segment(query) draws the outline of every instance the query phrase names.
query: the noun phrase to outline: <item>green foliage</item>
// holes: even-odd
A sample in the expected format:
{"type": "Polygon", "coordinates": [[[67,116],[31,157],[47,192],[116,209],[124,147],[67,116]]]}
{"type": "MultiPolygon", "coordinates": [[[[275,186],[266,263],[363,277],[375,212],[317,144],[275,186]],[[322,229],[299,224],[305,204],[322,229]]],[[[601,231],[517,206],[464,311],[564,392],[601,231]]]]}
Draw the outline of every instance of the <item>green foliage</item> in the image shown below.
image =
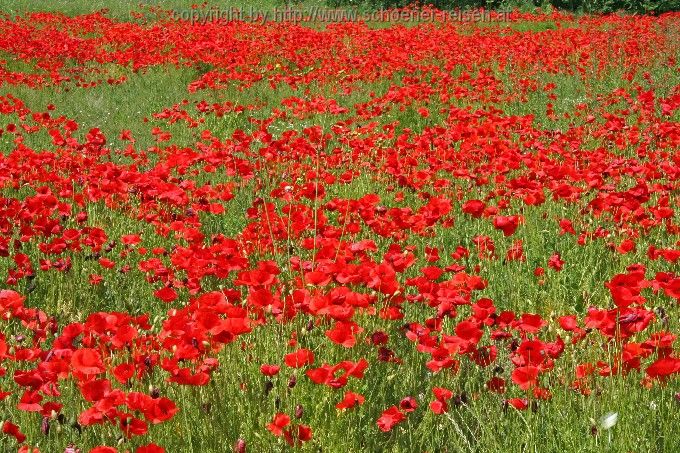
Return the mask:
{"type": "MultiPolygon", "coordinates": [[[[478,8],[505,9],[516,9],[524,10],[550,6],[560,9],[588,13],[609,13],[622,11],[639,14],[661,14],[667,12],[680,10],[680,0],[434,0],[422,2],[443,10],[478,8]]],[[[327,5],[331,7],[357,7],[361,9],[398,8],[414,3],[410,0],[327,0],[327,5]]]]}
{"type": "MultiPolygon", "coordinates": [[[[659,14],[671,11],[676,11],[680,9],[680,0],[582,0],[575,0],[577,8],[585,12],[598,13],[610,13],[618,11],[624,11],[632,13],[645,14],[659,14]]],[[[554,6],[570,9],[574,9],[572,6],[555,4],[554,6]]]]}

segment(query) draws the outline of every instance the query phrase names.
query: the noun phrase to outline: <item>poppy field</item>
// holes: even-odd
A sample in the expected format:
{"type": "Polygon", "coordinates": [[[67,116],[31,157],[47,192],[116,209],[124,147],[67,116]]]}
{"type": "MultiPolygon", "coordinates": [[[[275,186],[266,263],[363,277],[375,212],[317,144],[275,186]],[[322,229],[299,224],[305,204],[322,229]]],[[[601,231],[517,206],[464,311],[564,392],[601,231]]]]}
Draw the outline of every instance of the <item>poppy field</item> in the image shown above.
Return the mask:
{"type": "Polygon", "coordinates": [[[0,450],[26,452],[372,452],[603,451],[668,452],[680,450],[680,32],[680,14],[579,16],[565,13],[488,13],[484,21],[449,20],[436,10],[427,10],[435,19],[413,23],[310,23],[181,20],[155,3],[128,14],[104,11],[70,14],[34,9],[0,17],[0,450]]]}

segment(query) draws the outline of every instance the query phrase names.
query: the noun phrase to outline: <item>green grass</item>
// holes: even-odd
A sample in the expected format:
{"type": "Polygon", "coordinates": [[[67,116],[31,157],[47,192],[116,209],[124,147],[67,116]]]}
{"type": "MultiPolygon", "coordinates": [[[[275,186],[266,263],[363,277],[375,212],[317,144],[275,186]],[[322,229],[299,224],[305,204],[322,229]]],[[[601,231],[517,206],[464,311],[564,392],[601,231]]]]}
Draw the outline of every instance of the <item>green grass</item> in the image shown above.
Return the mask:
{"type": "MultiPolygon", "coordinates": [[[[105,10],[110,17],[125,20],[129,20],[131,11],[140,11],[155,9],[182,11],[191,9],[192,5],[199,5],[203,2],[194,2],[190,0],[121,0],[117,1],[101,0],[86,1],[82,0],[56,0],[46,3],[40,0],[23,0],[19,1],[5,0],[0,0],[0,10],[11,15],[21,15],[27,12],[57,12],[72,16],[93,13],[105,10]]],[[[209,7],[221,8],[246,6],[258,10],[266,10],[285,7],[284,0],[255,0],[247,5],[243,5],[224,0],[213,0],[208,3],[209,7]]],[[[316,0],[312,0],[309,4],[315,4],[316,0]]]]}

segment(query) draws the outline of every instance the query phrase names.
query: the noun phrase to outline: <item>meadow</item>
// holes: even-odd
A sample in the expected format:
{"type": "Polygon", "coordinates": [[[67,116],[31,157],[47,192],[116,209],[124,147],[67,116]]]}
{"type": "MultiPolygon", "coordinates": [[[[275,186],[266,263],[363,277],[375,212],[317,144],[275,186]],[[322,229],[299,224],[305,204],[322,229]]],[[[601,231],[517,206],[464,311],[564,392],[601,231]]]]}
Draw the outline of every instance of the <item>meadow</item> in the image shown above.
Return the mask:
{"type": "Polygon", "coordinates": [[[483,21],[458,20],[426,8],[432,20],[367,22],[191,21],[177,18],[185,10],[208,15],[209,6],[182,2],[0,1],[0,189],[0,450],[26,452],[425,452],[680,452],[680,307],[680,12],[657,15],[578,15],[556,11],[485,13],[483,21]]]}

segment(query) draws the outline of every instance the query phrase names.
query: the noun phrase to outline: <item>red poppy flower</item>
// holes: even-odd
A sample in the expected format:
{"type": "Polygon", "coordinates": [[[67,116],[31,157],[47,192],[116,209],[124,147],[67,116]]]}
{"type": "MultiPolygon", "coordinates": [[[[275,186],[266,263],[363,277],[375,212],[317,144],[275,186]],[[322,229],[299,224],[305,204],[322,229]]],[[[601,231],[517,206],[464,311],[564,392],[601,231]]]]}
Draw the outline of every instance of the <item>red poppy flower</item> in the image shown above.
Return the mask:
{"type": "Polygon", "coordinates": [[[680,360],[673,357],[665,357],[657,360],[651,365],[646,369],[646,374],[651,378],[658,379],[662,380],[667,378],[673,374],[680,373],[680,360]]]}
{"type": "Polygon", "coordinates": [[[572,315],[568,316],[562,316],[558,318],[558,322],[559,322],[561,328],[567,331],[571,331],[575,330],[578,326],[577,320],[575,315],[572,315]]]}
{"type": "Polygon", "coordinates": [[[462,208],[463,212],[469,214],[474,217],[481,217],[483,213],[486,206],[482,201],[478,200],[469,200],[464,203],[462,208]]]}
{"type": "Polygon", "coordinates": [[[493,222],[494,228],[501,230],[506,237],[511,235],[515,232],[523,218],[520,216],[515,215],[513,216],[498,216],[494,218],[493,222]]]}
{"type": "Polygon", "coordinates": [[[312,364],[314,360],[314,354],[311,350],[302,348],[292,353],[287,354],[284,358],[284,363],[288,366],[292,368],[300,368],[312,364]]]}
{"type": "Polygon", "coordinates": [[[356,339],[355,335],[363,332],[363,329],[355,323],[339,321],[335,323],[334,327],[326,332],[326,337],[330,339],[334,343],[341,345],[346,348],[352,348],[356,343],[356,339]]]}
{"type": "Polygon", "coordinates": [[[533,387],[537,385],[537,381],[539,373],[539,368],[535,366],[523,366],[515,369],[512,373],[512,381],[519,386],[521,389],[526,390],[533,387]]]}
{"type": "Polygon", "coordinates": [[[269,377],[274,376],[278,374],[280,370],[280,366],[276,365],[263,364],[260,368],[260,372],[264,375],[269,377]]]}
{"type": "Polygon", "coordinates": [[[405,415],[401,412],[397,406],[392,406],[384,411],[376,422],[380,430],[384,432],[390,432],[394,426],[406,419],[405,415]]]}
{"type": "Polygon", "coordinates": [[[406,397],[401,400],[399,406],[401,411],[405,413],[407,413],[415,411],[418,406],[417,402],[416,402],[415,398],[408,396],[410,397],[406,397]]]}
{"type": "Polygon", "coordinates": [[[122,384],[126,383],[134,376],[135,370],[134,365],[130,364],[120,364],[114,368],[113,373],[116,380],[122,384]]]}
{"type": "Polygon", "coordinates": [[[107,446],[97,446],[90,450],[90,453],[118,453],[118,451],[116,448],[107,446]]]}
{"type": "Polygon", "coordinates": [[[178,295],[176,291],[172,288],[166,286],[154,292],[154,295],[159,299],[167,303],[171,302],[177,299],[178,295]]]}
{"type": "Polygon", "coordinates": [[[529,404],[527,399],[519,398],[511,398],[513,399],[508,399],[506,402],[511,406],[518,410],[524,410],[528,408],[529,404]]]}
{"type": "Polygon", "coordinates": [[[287,414],[283,413],[277,413],[271,423],[267,424],[267,428],[270,432],[276,436],[281,436],[283,433],[283,429],[289,425],[291,420],[287,414]]]}
{"type": "Polygon", "coordinates": [[[505,393],[506,387],[506,383],[504,379],[497,376],[487,381],[486,385],[487,389],[495,393],[499,393],[500,394],[505,393]]]}
{"type": "Polygon", "coordinates": [[[147,420],[154,424],[158,424],[170,419],[179,412],[179,409],[173,401],[165,397],[161,397],[159,398],[152,398],[143,410],[143,414],[146,419],[147,420]]]}
{"type": "Polygon", "coordinates": [[[151,443],[146,445],[137,447],[135,450],[135,453],[165,453],[165,449],[153,443],[151,443]]]}
{"type": "Polygon", "coordinates": [[[13,437],[17,440],[18,443],[22,443],[26,440],[26,436],[21,432],[18,426],[9,421],[5,421],[2,428],[3,433],[13,437]]]}
{"type": "Polygon", "coordinates": [[[71,366],[73,370],[86,375],[94,375],[102,373],[105,371],[99,351],[89,348],[76,350],[71,357],[71,366]]]}
{"type": "Polygon", "coordinates": [[[355,406],[363,404],[366,398],[362,395],[349,391],[345,393],[343,400],[336,404],[336,408],[342,410],[351,408],[355,406]]]}

